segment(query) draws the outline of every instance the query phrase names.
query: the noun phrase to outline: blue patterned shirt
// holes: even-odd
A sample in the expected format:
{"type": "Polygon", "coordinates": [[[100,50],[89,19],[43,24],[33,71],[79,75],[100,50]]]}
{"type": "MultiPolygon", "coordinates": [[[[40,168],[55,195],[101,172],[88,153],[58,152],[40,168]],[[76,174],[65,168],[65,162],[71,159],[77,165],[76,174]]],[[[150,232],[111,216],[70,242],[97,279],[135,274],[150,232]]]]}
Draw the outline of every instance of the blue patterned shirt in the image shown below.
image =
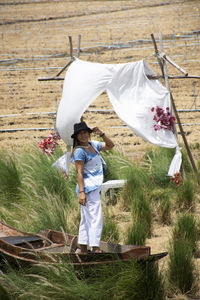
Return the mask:
{"type": "MultiPolygon", "coordinates": [[[[84,183],[84,189],[85,193],[88,193],[100,187],[103,182],[103,171],[102,160],[101,156],[98,152],[102,149],[102,142],[96,141],[91,141],[90,143],[95,150],[96,152],[97,153],[93,153],[87,150],[80,147],[77,148],[74,153],[71,159],[72,164],[76,162],[74,161],[84,161],[83,179],[84,183]]],[[[77,183],[76,190],[79,195],[79,188],[77,183]]]]}

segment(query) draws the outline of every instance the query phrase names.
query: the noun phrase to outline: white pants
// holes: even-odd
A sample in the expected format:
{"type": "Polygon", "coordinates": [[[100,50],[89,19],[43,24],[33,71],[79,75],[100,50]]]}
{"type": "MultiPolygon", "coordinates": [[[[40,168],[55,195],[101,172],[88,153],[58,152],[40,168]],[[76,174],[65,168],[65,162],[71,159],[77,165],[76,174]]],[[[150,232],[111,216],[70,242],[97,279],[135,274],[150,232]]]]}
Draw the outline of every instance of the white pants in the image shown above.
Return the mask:
{"type": "Polygon", "coordinates": [[[83,245],[87,245],[91,247],[95,246],[99,247],[100,243],[101,236],[103,224],[102,211],[101,206],[100,193],[100,189],[96,189],[96,190],[90,192],[86,194],[86,206],[81,205],[81,220],[79,228],[78,243],[83,245]]]}

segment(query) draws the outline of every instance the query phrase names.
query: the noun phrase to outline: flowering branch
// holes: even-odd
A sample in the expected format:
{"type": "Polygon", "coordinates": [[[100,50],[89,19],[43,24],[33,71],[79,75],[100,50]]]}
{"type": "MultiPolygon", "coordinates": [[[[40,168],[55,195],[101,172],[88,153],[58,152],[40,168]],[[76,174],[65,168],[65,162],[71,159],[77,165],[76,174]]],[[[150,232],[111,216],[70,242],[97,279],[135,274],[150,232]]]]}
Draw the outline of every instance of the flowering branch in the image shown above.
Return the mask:
{"type": "Polygon", "coordinates": [[[44,138],[43,140],[39,142],[38,147],[42,149],[44,153],[46,153],[48,155],[53,155],[54,151],[55,151],[56,147],[58,144],[58,142],[57,142],[60,138],[59,134],[58,134],[57,130],[53,130],[55,131],[51,132],[48,138],[44,138]]]}
{"type": "Polygon", "coordinates": [[[164,111],[164,109],[158,106],[156,108],[152,107],[151,110],[152,112],[156,111],[155,116],[154,114],[153,120],[156,121],[157,124],[156,124],[153,126],[156,131],[161,129],[165,129],[172,130],[173,132],[173,128],[175,121],[175,117],[173,116],[171,116],[171,114],[169,110],[169,107],[166,108],[166,111],[164,111]]]}

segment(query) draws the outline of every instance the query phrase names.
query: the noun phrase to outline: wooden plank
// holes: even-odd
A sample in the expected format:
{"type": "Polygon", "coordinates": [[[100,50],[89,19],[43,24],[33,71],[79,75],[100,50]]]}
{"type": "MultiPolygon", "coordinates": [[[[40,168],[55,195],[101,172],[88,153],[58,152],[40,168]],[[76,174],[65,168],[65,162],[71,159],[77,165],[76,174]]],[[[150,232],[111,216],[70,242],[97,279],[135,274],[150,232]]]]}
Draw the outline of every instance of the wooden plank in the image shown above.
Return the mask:
{"type": "Polygon", "coordinates": [[[37,236],[9,236],[5,237],[2,237],[1,240],[5,241],[10,244],[14,245],[18,245],[23,244],[27,242],[32,242],[39,241],[43,240],[39,237],[37,236]]]}

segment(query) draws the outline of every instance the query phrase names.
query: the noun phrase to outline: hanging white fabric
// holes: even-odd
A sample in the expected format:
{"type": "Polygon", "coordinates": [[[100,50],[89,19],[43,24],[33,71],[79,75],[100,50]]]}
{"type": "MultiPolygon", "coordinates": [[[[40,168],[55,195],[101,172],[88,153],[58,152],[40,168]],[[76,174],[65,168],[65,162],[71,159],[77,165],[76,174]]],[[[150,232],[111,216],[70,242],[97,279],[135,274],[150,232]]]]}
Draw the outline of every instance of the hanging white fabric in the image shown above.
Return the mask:
{"type": "MultiPolygon", "coordinates": [[[[144,60],[122,64],[104,64],[87,62],[77,58],[68,69],[64,83],[62,97],[60,104],[58,108],[56,126],[61,137],[67,145],[72,145],[71,135],[73,132],[74,123],[79,122],[82,115],[92,102],[106,89],[109,98],[114,110],[121,120],[139,136],[145,140],[156,145],[169,148],[174,148],[178,147],[177,141],[172,131],[166,129],[154,130],[155,121],[153,119],[154,113],[151,111],[152,107],[160,106],[164,109],[171,106],[169,91],[157,80],[149,80],[147,75],[155,75],[144,60]]],[[[170,166],[170,174],[178,172],[177,168],[181,163],[181,155],[176,155],[177,163],[170,166]]]]}
{"type": "Polygon", "coordinates": [[[72,148],[69,146],[67,146],[67,152],[52,164],[52,167],[55,167],[66,174],[67,176],[69,173],[69,169],[71,154],[70,149],[72,148]]]}

